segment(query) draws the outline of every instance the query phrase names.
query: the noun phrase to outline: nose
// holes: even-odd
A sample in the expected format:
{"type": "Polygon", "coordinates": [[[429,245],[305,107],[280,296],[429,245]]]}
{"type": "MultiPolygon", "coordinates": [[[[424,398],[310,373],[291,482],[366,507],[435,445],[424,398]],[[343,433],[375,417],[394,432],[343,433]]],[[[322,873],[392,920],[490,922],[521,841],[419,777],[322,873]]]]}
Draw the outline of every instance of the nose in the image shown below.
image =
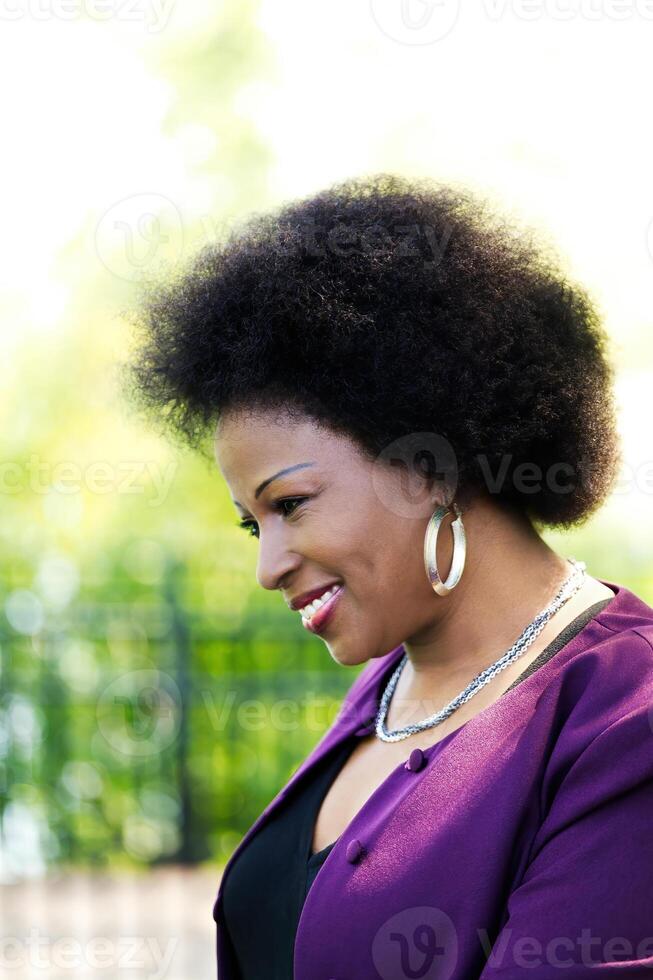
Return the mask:
{"type": "Polygon", "coordinates": [[[299,566],[301,559],[296,553],[289,550],[286,537],[282,532],[276,534],[271,530],[264,538],[261,534],[257,563],[256,576],[258,584],[263,588],[269,590],[279,590],[282,582],[287,575],[299,566]]]}

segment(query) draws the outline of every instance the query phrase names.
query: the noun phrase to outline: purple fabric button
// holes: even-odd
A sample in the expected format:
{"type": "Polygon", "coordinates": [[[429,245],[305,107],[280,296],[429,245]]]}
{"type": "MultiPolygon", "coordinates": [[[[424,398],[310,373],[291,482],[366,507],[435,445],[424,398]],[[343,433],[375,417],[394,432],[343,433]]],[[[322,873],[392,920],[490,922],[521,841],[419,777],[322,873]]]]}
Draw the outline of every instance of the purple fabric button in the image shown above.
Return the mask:
{"type": "Polygon", "coordinates": [[[357,862],[362,854],[363,848],[362,844],[358,839],[354,838],[348,844],[346,850],[346,858],[348,862],[353,863],[357,862]]]}
{"type": "Polygon", "coordinates": [[[409,758],[405,764],[405,768],[411,771],[417,771],[422,767],[425,758],[422,749],[416,748],[411,751],[409,758]]]}

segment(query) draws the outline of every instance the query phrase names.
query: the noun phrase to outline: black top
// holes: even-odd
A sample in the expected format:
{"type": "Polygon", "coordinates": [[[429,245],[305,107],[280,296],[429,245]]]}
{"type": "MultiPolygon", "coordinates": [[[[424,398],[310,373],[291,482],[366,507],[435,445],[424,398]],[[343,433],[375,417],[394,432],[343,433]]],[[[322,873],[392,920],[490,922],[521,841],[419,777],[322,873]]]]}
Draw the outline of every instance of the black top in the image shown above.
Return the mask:
{"type": "MultiPolygon", "coordinates": [[[[304,902],[309,889],[336,841],[313,854],[312,843],[314,827],[321,804],[332,782],[359,741],[359,735],[351,734],[323,757],[278,806],[272,816],[252,838],[234,862],[224,883],[223,910],[227,938],[239,967],[238,980],[292,980],[295,934],[304,902]]],[[[530,675],[571,640],[611,599],[607,598],[592,605],[566,626],[510,686],[506,693],[530,675]]],[[[378,691],[382,691],[397,664],[393,664],[378,680],[378,691]]],[[[446,737],[435,745],[444,746],[450,739],[446,737]]]]}

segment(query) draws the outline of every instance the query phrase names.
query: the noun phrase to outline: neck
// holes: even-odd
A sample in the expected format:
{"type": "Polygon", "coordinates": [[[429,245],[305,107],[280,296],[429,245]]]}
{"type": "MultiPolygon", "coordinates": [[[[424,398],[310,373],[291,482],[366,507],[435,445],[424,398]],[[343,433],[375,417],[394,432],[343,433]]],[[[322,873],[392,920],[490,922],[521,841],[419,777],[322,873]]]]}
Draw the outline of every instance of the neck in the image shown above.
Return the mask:
{"type": "MultiPolygon", "coordinates": [[[[435,612],[427,626],[403,643],[408,656],[405,682],[412,697],[420,697],[438,689],[441,697],[450,691],[453,697],[478,673],[501,657],[513,644],[526,627],[553,599],[562,584],[573,572],[573,566],[544,542],[529,522],[509,509],[481,499],[462,513],[467,541],[466,563],[460,582],[449,595],[428,597],[435,612]]],[[[448,519],[439,532],[437,558],[439,569],[449,569],[453,547],[449,527],[452,520],[448,519]]]]}

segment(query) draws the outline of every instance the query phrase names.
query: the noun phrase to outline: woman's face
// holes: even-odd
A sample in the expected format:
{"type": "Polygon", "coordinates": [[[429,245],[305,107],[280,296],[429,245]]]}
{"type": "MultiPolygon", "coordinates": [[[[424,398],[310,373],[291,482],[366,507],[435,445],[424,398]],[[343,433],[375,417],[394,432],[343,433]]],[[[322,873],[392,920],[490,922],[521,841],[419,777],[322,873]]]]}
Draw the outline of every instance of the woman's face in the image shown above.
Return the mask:
{"type": "MultiPolygon", "coordinates": [[[[414,487],[407,489],[405,472],[381,462],[368,460],[353,441],[320,426],[311,419],[292,421],[277,413],[231,412],[223,416],[216,431],[216,460],[230,490],[239,517],[247,521],[258,540],[257,580],[264,589],[279,590],[287,603],[304,593],[341,582],[343,588],[330,616],[317,635],[326,643],[333,658],[342,665],[356,665],[387,653],[433,625],[438,603],[423,567],[423,544],[427,521],[439,500],[426,501],[419,516],[404,516],[414,510],[414,487]],[[405,506],[408,492],[412,507],[405,506]]],[[[439,534],[438,561],[440,568],[448,568],[450,559],[440,541],[451,536],[439,534]]],[[[300,611],[293,611],[299,629],[303,628],[300,611]]]]}

